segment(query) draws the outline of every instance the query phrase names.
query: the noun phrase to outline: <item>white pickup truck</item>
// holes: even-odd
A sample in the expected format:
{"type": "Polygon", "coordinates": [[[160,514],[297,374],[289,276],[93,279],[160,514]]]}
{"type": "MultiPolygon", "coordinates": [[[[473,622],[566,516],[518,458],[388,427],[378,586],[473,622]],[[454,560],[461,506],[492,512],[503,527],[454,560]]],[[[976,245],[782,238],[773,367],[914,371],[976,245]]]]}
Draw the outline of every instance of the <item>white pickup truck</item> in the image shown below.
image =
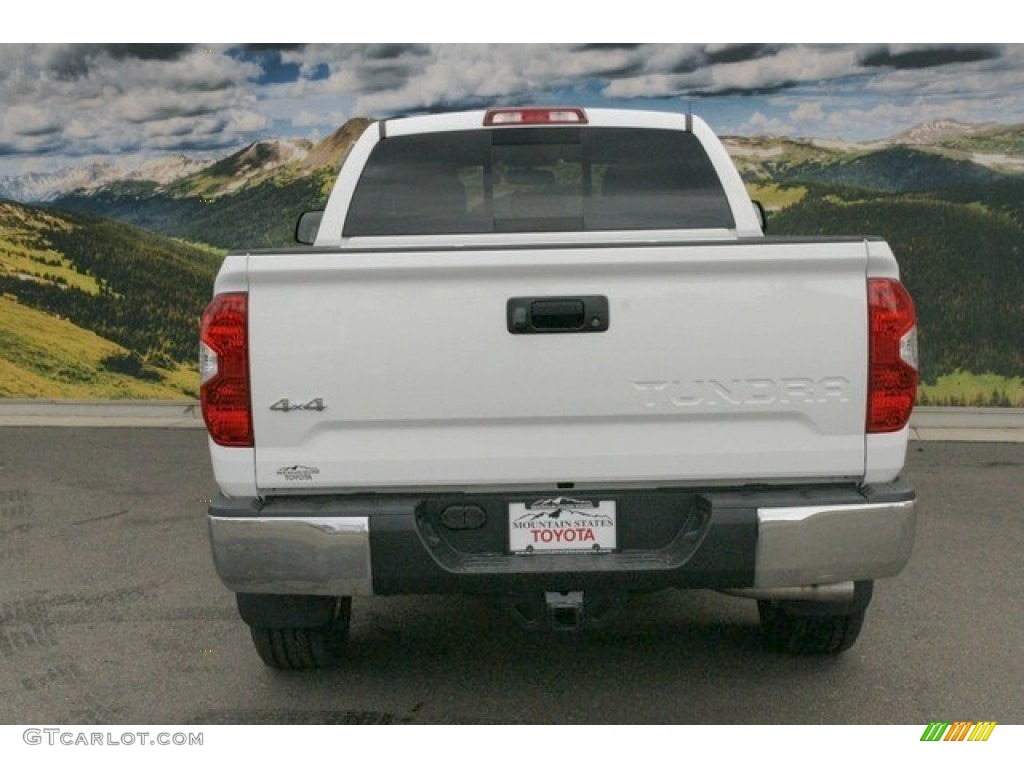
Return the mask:
{"type": "Polygon", "coordinates": [[[879,238],[803,239],[769,237],[728,155],[705,123],[692,115],[622,110],[505,108],[377,121],[353,145],[324,211],[303,215],[296,238],[313,247],[231,254],[225,258],[201,326],[201,401],[219,494],[208,510],[213,557],[264,662],[279,669],[325,666],[343,659],[353,596],[460,593],[494,596],[528,626],[573,629],[599,623],[628,594],[670,588],[709,588],[756,599],[767,647],[794,653],[839,653],[855,643],[876,579],[898,574],[910,558],[915,530],[915,492],[901,477],[917,383],[916,320],[890,247],[879,238]]]}

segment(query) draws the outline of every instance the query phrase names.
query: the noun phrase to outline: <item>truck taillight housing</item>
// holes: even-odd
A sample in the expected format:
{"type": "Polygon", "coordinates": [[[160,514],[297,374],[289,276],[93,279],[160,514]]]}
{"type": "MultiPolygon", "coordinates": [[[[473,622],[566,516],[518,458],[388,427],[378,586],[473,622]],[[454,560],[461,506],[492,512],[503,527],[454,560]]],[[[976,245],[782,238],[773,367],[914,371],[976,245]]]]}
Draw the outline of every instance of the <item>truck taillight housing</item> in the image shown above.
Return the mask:
{"type": "Polygon", "coordinates": [[[200,333],[200,394],[201,410],[211,439],[219,445],[231,447],[253,447],[253,443],[248,352],[248,295],[244,293],[226,293],[215,296],[203,314],[200,333]]]}
{"type": "Polygon", "coordinates": [[[916,395],[918,380],[918,358],[916,316],[913,302],[903,285],[897,280],[885,278],[868,279],[869,333],[869,368],[867,418],[867,433],[895,432],[904,428],[909,421],[916,395]]]}

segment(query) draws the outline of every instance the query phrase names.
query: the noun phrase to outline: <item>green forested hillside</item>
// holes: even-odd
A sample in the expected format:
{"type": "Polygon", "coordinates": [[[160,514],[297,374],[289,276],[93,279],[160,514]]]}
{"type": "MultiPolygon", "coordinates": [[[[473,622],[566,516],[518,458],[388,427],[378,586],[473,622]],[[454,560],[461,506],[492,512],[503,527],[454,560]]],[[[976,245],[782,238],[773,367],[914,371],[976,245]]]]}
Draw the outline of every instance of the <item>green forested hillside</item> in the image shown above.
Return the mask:
{"type": "Polygon", "coordinates": [[[221,258],[217,253],[162,237],[128,225],[92,216],[0,202],[0,381],[0,395],[11,397],[101,396],[154,397],[196,396],[197,321],[212,291],[213,279],[221,258]]]}
{"type": "Polygon", "coordinates": [[[927,381],[960,370],[1019,377],[1024,371],[1024,227],[1010,215],[974,201],[967,202],[912,195],[875,195],[847,188],[812,187],[800,202],[781,211],[770,220],[772,234],[811,235],[881,235],[891,244],[898,258],[904,280],[915,299],[918,311],[923,378],[927,381]]]}
{"type": "Polygon", "coordinates": [[[335,174],[333,170],[323,169],[307,176],[274,178],[215,197],[168,195],[143,186],[111,187],[97,193],[71,195],[60,198],[56,203],[62,209],[94,213],[134,224],[160,234],[208,244],[227,250],[286,247],[292,243],[295,223],[302,211],[324,207],[335,174]]]}
{"type": "Polygon", "coordinates": [[[787,182],[811,182],[821,184],[834,184],[879,192],[920,192],[940,190],[969,184],[974,186],[993,184],[1005,178],[1005,175],[971,162],[903,146],[895,146],[869,153],[825,162],[814,160],[787,168],[784,175],[787,182]]]}

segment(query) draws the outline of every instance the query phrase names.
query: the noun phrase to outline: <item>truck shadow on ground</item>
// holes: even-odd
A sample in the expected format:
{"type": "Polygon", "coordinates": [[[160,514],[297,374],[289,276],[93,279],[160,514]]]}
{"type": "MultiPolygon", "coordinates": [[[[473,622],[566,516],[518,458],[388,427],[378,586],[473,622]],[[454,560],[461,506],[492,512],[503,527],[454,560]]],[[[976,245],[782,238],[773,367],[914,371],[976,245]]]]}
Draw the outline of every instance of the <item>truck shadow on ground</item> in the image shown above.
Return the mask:
{"type": "Polygon", "coordinates": [[[326,671],[283,672],[262,668],[254,652],[251,673],[275,700],[305,703],[295,708],[223,709],[199,713],[194,722],[268,724],[537,724],[615,722],[729,722],[732,699],[721,690],[747,688],[760,698],[775,695],[765,687],[765,672],[777,670],[791,679],[826,677],[839,661],[833,658],[801,659],[770,654],[763,649],[754,603],[707,592],[665,592],[628,598],[606,627],[575,632],[526,630],[491,601],[475,597],[373,598],[355,601],[349,653],[340,667],[326,671]],[[702,702],[696,711],[688,703],[666,708],[658,702],[683,695],[702,702]],[[390,700],[402,706],[384,708],[381,696],[360,694],[369,690],[402,692],[390,700]],[[369,707],[307,705],[343,702],[347,706],[363,700],[369,707]],[[705,692],[715,689],[714,705],[705,692]]]}

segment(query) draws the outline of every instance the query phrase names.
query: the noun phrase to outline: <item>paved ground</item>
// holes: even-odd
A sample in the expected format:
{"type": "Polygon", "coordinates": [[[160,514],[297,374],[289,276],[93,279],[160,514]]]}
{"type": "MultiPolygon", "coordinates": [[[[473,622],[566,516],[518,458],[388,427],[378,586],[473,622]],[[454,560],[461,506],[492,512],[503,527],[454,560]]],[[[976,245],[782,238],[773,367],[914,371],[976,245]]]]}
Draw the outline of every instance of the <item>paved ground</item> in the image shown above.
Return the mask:
{"type": "Polygon", "coordinates": [[[1024,676],[1021,671],[1024,516],[1024,444],[913,442],[906,471],[921,495],[918,541],[911,564],[900,577],[879,584],[860,643],[839,659],[794,659],[761,651],[753,603],[707,592],[665,593],[634,599],[614,626],[596,635],[526,635],[488,603],[468,598],[374,598],[355,601],[351,663],[330,673],[279,674],[261,666],[229,595],[212,572],[202,502],[214,490],[202,431],[191,429],[61,428],[0,427],[0,723],[135,724],[267,723],[889,723],[925,725],[932,720],[985,719],[1024,724],[1024,676]]]}

